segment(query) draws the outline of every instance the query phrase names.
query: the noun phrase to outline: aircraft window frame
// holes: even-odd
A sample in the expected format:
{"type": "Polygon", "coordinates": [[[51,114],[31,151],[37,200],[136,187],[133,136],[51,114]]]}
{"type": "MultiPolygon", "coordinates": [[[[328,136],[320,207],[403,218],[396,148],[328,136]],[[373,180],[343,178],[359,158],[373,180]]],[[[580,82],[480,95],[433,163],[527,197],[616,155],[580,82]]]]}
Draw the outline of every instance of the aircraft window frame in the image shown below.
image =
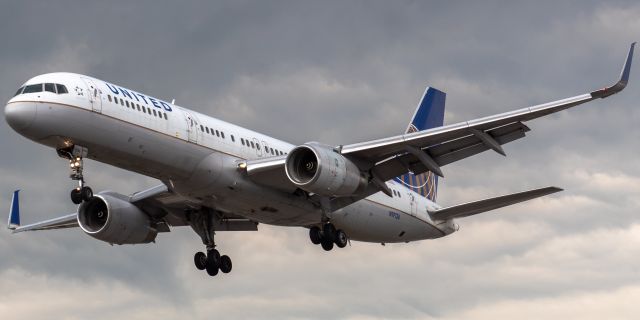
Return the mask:
{"type": "Polygon", "coordinates": [[[42,84],[36,84],[28,85],[24,87],[23,94],[30,93],[34,93],[43,92],[43,88],[44,84],[40,83],[42,84]],[[40,87],[39,91],[31,91],[27,92],[27,89],[33,89],[37,90],[37,86],[41,86],[40,87]]]}
{"type": "Polygon", "coordinates": [[[124,99],[121,98],[120,101],[120,103],[123,107],[125,104],[124,103],[124,99]]]}
{"type": "Polygon", "coordinates": [[[200,125],[201,132],[204,132],[204,126],[202,125],[200,125]]]}
{"type": "Polygon", "coordinates": [[[151,108],[147,108],[147,112],[150,116],[151,114],[151,108]]]}
{"type": "Polygon", "coordinates": [[[155,109],[151,110],[153,111],[153,115],[157,117],[157,113],[155,109]]]}
{"type": "Polygon", "coordinates": [[[255,145],[253,141],[250,141],[251,147],[255,149],[255,145]]]}
{"type": "Polygon", "coordinates": [[[220,132],[221,134],[222,139],[225,139],[224,131],[223,133],[222,131],[220,132]]]}
{"type": "Polygon", "coordinates": [[[112,102],[112,99],[110,95],[106,95],[108,96],[108,101],[111,102],[112,102]]]}
{"type": "Polygon", "coordinates": [[[139,104],[135,104],[137,105],[137,111],[141,111],[141,108],[139,104]]]}
{"type": "Polygon", "coordinates": [[[22,94],[23,89],[24,91],[25,86],[23,86],[19,88],[14,96],[14,97],[18,95],[22,94]]]}
{"type": "Polygon", "coordinates": [[[205,127],[206,133],[209,134],[210,134],[210,132],[209,127],[205,127]]]}
{"type": "Polygon", "coordinates": [[[145,113],[146,113],[146,109],[144,105],[142,107],[142,112],[145,113]]]}
{"type": "Polygon", "coordinates": [[[241,137],[240,142],[241,140],[241,145],[245,146],[243,145],[245,145],[244,138],[241,137]]]}
{"type": "Polygon", "coordinates": [[[55,84],[56,88],[57,95],[58,94],[67,94],[68,92],[68,91],[65,85],[61,84],[55,84]]]}
{"type": "Polygon", "coordinates": [[[164,113],[164,119],[167,120],[168,120],[168,118],[167,113],[164,113]]]}
{"type": "Polygon", "coordinates": [[[125,100],[126,107],[129,108],[130,108],[129,103],[129,101],[127,100],[125,100]]]}
{"type": "Polygon", "coordinates": [[[56,88],[54,83],[44,83],[44,92],[50,92],[56,94],[57,94],[56,88]],[[47,90],[48,85],[50,86],[49,90],[47,90]]]}
{"type": "Polygon", "coordinates": [[[230,135],[232,142],[235,142],[235,139],[233,134],[230,135]]]}
{"type": "Polygon", "coordinates": [[[219,137],[220,137],[220,132],[217,130],[215,130],[216,136],[219,137]]]}

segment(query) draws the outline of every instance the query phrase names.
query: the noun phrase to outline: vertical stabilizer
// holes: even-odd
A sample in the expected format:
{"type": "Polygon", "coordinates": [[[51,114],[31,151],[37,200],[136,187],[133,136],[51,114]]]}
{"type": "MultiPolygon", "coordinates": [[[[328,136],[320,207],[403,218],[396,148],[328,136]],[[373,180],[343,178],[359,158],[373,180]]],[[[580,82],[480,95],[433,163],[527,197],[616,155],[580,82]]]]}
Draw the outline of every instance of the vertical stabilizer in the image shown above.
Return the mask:
{"type": "MultiPolygon", "coordinates": [[[[446,93],[430,87],[427,87],[420,102],[417,107],[413,116],[405,132],[410,133],[429,129],[442,126],[443,125],[446,95],[446,93]]],[[[409,173],[395,178],[395,180],[432,201],[436,200],[438,181],[438,177],[430,171],[425,173],[416,175],[409,173]]]]}

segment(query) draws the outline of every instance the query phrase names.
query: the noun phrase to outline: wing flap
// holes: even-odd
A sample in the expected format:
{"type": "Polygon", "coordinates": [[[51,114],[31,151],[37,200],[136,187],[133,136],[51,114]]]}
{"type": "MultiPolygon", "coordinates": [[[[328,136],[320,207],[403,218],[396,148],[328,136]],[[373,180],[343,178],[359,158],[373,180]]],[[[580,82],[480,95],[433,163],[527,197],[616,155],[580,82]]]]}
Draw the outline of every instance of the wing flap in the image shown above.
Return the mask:
{"type": "Polygon", "coordinates": [[[433,220],[443,220],[466,217],[488,211],[508,206],[540,197],[561,191],[561,188],[553,187],[547,187],[538,189],[491,198],[448,207],[434,211],[428,212],[433,220]]]}

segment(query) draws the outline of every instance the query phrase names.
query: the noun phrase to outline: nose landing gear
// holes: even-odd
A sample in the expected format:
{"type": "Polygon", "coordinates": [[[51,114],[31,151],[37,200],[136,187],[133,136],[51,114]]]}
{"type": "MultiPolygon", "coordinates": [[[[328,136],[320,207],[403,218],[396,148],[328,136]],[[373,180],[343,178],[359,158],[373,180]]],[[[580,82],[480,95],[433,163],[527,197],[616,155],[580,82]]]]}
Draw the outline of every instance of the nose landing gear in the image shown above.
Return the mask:
{"type": "Polygon", "coordinates": [[[88,151],[86,148],[74,145],[70,147],[62,149],[57,149],[58,156],[68,159],[70,164],[70,173],[69,175],[72,180],[78,181],[78,187],[71,190],[70,195],[71,199],[74,204],[78,204],[90,200],[93,196],[93,192],[91,188],[83,184],[85,184],[83,176],[83,157],[87,155],[88,151]]]}

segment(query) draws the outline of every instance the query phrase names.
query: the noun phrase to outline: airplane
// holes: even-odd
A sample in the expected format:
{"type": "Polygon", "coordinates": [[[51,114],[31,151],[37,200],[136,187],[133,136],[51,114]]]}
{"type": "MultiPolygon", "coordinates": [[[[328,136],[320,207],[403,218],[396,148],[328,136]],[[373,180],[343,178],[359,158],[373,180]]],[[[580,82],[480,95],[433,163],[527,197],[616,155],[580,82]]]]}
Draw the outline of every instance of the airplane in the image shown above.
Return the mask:
{"type": "Polygon", "coordinates": [[[215,240],[216,233],[226,231],[257,231],[259,224],[308,228],[310,241],[328,251],[345,247],[352,241],[379,243],[399,243],[441,238],[459,230],[458,219],[537,198],[561,191],[558,187],[546,187],[445,207],[437,205],[438,179],[444,176],[443,166],[489,150],[506,155],[502,145],[523,138],[529,130],[525,122],[620,92],[628,83],[635,42],[630,47],[618,81],[611,86],[572,97],[460,123],[443,125],[446,93],[433,88],[426,89],[404,134],[359,143],[334,146],[316,142],[294,145],[139,92],[85,75],[70,73],[50,73],[36,76],[25,82],[5,106],[5,120],[16,132],[33,141],[55,149],[58,156],[69,161],[70,178],[78,183],[70,192],[71,201],[78,206],[76,212],[33,224],[21,225],[18,189],[13,193],[7,226],[13,233],[78,227],[91,237],[112,244],[143,244],[154,242],[158,234],[168,232],[175,227],[190,226],[201,239],[206,250],[194,255],[194,265],[211,276],[232,271],[232,262],[228,255],[220,255],[215,240]],[[158,179],[162,184],[128,195],[107,191],[96,193],[85,183],[83,159],[90,159],[158,179]]]}

